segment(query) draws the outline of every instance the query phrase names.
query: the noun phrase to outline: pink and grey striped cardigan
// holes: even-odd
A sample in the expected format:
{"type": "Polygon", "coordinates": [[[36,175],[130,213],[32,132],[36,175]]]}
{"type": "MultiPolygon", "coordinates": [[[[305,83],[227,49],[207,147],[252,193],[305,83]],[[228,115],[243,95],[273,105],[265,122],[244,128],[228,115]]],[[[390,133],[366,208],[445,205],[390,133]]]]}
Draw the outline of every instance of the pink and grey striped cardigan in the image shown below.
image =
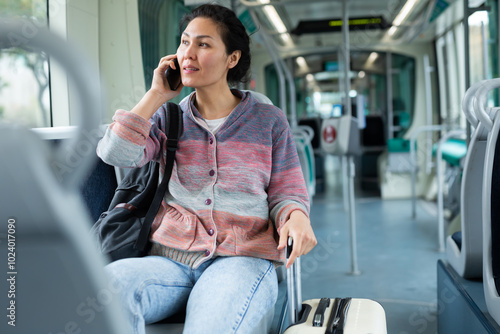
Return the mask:
{"type": "MultiPolygon", "coordinates": [[[[309,200],[294,141],[285,115],[279,108],[258,102],[251,93],[233,90],[233,94],[241,96],[242,100],[214,135],[193,117],[202,117],[194,106],[192,96],[182,101],[180,106],[183,111],[183,129],[169,186],[169,190],[153,223],[151,239],[153,243],[152,254],[162,255],[195,268],[213,256],[248,256],[268,259],[276,263],[284,263],[283,253],[277,250],[278,232],[293,210],[302,210],[307,216],[309,211],[309,200]]],[[[139,167],[154,159],[160,161],[164,170],[166,153],[159,148],[165,147],[167,123],[162,107],[148,120],[128,111],[118,109],[113,118],[113,122],[98,145],[97,154],[108,164],[123,167],[139,167]]]]}

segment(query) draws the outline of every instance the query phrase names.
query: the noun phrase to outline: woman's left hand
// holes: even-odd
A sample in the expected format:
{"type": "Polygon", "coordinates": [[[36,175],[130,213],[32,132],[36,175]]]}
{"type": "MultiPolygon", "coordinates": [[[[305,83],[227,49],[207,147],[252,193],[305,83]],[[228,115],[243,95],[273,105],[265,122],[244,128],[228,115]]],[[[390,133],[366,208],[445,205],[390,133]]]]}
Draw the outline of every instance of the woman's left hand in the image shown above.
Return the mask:
{"type": "Polygon", "coordinates": [[[310,251],[317,245],[317,241],[311,226],[309,218],[300,210],[295,210],[290,215],[289,219],[280,230],[280,236],[278,250],[284,249],[287,244],[288,237],[292,237],[293,241],[293,249],[287,262],[285,267],[289,268],[293,263],[297,257],[307,254],[310,251]]]}

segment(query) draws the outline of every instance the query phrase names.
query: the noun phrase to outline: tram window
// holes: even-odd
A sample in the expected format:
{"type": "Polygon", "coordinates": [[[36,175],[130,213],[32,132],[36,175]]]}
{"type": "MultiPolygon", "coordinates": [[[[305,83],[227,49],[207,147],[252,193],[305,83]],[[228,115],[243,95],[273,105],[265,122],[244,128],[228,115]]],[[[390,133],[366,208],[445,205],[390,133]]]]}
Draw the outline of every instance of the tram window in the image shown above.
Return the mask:
{"type": "Polygon", "coordinates": [[[413,118],[413,108],[415,100],[415,59],[404,55],[392,54],[392,61],[393,77],[392,81],[393,111],[394,137],[402,137],[410,126],[411,121],[413,118]]]}
{"type": "MultiPolygon", "coordinates": [[[[452,125],[458,124],[465,126],[466,121],[461,109],[460,103],[466,90],[464,69],[465,65],[464,53],[466,52],[463,40],[463,24],[457,24],[453,29],[437,39],[436,44],[436,51],[438,66],[442,71],[438,71],[440,91],[440,112],[443,122],[452,125]]],[[[469,26],[469,50],[470,84],[473,84],[482,80],[491,78],[495,76],[496,68],[495,68],[497,48],[496,43],[490,35],[495,28],[491,23],[489,19],[489,13],[485,11],[478,11],[469,16],[468,22],[469,26]]],[[[489,103],[493,105],[498,96],[489,95],[489,103]]]]}
{"type": "MultiPolygon", "coordinates": [[[[51,126],[51,118],[49,86],[49,69],[47,56],[42,53],[34,53],[16,48],[0,50],[0,119],[15,122],[30,127],[44,127],[51,126]]],[[[10,17],[19,17],[32,19],[38,26],[47,26],[47,0],[25,0],[21,1],[0,1],[1,14],[10,17]]]]}
{"type": "MultiPolygon", "coordinates": [[[[141,42],[145,83],[147,89],[150,87],[153,75],[153,71],[162,57],[168,54],[174,54],[180,43],[180,35],[178,27],[179,22],[183,15],[191,11],[184,5],[182,1],[174,1],[162,0],[163,1],[152,0],[138,1],[141,42]]],[[[172,101],[178,102],[193,90],[186,87],[182,91],[180,95],[172,101]]]]}
{"type": "MultiPolygon", "coordinates": [[[[469,50],[470,64],[470,80],[471,84],[478,82],[485,79],[490,79],[498,76],[498,69],[496,65],[498,61],[498,43],[496,34],[497,28],[496,20],[491,19],[497,16],[498,4],[489,1],[490,11],[478,11],[469,16],[468,22],[469,26],[469,40],[470,46],[469,50]]],[[[491,92],[488,97],[488,102],[490,106],[498,104],[498,95],[491,92]]]]}
{"type": "Polygon", "coordinates": [[[488,13],[485,11],[479,11],[472,14],[469,18],[470,54],[471,61],[470,66],[471,83],[475,83],[485,79],[489,79],[491,75],[490,74],[491,62],[485,65],[484,60],[489,58],[487,54],[484,53],[483,43],[488,43],[489,38],[488,21],[488,13]]]}
{"type": "MultiPolygon", "coordinates": [[[[498,76],[494,74],[498,71],[495,67],[498,58],[497,51],[498,46],[495,39],[496,31],[495,21],[490,22],[490,18],[496,13],[496,5],[493,14],[486,11],[480,11],[476,12],[469,17],[470,54],[470,72],[471,84],[486,79],[490,79],[498,76]]],[[[498,95],[491,91],[488,95],[488,105],[493,106],[498,104],[498,95]]]]}
{"type": "MultiPolygon", "coordinates": [[[[498,31],[499,27],[498,20],[498,15],[499,4],[497,0],[489,0],[485,3],[489,6],[488,15],[488,23],[487,27],[489,39],[488,38],[490,72],[491,78],[495,78],[499,77],[499,69],[498,54],[499,42],[498,31]]],[[[495,98],[495,105],[499,105],[498,94],[495,98]]]]}

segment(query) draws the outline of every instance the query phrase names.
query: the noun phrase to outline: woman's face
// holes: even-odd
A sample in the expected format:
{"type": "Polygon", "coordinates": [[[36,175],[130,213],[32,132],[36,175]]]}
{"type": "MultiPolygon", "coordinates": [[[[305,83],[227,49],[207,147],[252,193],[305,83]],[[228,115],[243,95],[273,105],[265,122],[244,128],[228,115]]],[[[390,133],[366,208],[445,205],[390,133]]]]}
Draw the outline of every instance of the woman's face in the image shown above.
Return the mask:
{"type": "Polygon", "coordinates": [[[181,43],[177,50],[177,57],[180,65],[182,82],[184,86],[195,88],[204,88],[215,85],[222,84],[227,86],[227,71],[236,65],[239,59],[239,50],[230,55],[226,55],[226,48],[217,26],[211,19],[198,17],[192,20],[185,29],[181,37],[181,43]]]}

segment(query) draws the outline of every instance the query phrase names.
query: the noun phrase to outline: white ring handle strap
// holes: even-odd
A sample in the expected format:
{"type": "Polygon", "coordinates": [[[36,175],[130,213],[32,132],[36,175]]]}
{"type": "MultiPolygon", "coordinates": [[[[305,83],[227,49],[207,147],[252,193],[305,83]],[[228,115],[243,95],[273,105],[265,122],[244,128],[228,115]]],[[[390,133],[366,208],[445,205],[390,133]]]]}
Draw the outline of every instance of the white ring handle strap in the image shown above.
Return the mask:
{"type": "Polygon", "coordinates": [[[492,79],[484,82],[482,84],[477,90],[474,101],[474,109],[476,112],[476,117],[478,118],[488,131],[491,131],[493,127],[493,122],[488,112],[486,111],[485,106],[487,102],[487,96],[490,91],[496,88],[500,88],[500,79],[492,79]]]}
{"type": "Polygon", "coordinates": [[[478,118],[476,117],[476,113],[474,109],[474,102],[475,104],[477,90],[485,84],[486,80],[478,82],[471,86],[466,92],[464,97],[462,101],[462,109],[464,114],[471,125],[476,128],[479,122],[478,118]]]}

